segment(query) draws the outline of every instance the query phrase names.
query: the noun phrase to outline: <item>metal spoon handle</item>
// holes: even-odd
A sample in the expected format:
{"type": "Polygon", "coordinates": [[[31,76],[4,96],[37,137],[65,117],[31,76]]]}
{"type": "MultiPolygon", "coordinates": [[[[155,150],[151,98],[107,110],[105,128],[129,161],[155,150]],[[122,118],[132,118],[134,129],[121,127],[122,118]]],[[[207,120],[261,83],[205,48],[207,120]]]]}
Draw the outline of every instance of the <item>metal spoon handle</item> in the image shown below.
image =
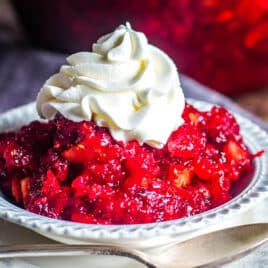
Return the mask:
{"type": "Polygon", "coordinates": [[[219,267],[225,264],[227,264],[234,261],[239,259],[249,254],[268,242],[268,237],[266,237],[262,240],[252,245],[245,248],[240,251],[235,253],[235,254],[223,257],[215,261],[215,260],[212,261],[202,265],[196,266],[196,268],[210,268],[219,267]]]}
{"type": "Polygon", "coordinates": [[[0,259],[5,258],[30,257],[65,256],[70,256],[93,255],[109,255],[126,257],[134,260],[145,265],[149,268],[157,268],[157,266],[151,263],[147,256],[142,253],[138,251],[133,250],[124,248],[111,246],[91,245],[70,245],[58,244],[38,244],[4,245],[0,245],[0,259]]]}

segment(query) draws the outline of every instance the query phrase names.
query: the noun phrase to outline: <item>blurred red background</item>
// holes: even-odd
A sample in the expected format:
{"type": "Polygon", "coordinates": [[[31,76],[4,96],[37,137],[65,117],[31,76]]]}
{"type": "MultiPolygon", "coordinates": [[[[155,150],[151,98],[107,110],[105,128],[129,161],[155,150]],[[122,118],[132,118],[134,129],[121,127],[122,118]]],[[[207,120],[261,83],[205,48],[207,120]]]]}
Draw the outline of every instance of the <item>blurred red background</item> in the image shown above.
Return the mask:
{"type": "Polygon", "coordinates": [[[134,29],[144,32],[151,43],[162,48],[174,59],[180,71],[201,82],[223,93],[231,95],[263,88],[268,85],[268,0],[168,0],[164,1],[158,0],[134,1],[116,0],[112,1],[106,0],[48,0],[44,1],[26,0],[12,0],[26,31],[34,45],[55,51],[72,52],[91,49],[91,45],[102,35],[111,31],[120,24],[129,21],[134,29]]]}

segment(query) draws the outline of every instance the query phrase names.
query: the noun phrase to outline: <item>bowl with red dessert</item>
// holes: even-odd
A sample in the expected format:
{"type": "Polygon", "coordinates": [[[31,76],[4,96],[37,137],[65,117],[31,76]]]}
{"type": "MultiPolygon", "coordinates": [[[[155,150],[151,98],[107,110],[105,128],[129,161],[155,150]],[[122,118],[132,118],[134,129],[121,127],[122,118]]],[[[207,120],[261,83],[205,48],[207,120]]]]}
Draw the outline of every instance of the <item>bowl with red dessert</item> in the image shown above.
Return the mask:
{"type": "Polygon", "coordinates": [[[36,102],[0,115],[0,125],[2,133],[0,137],[0,217],[27,227],[53,239],[69,243],[86,243],[115,244],[136,247],[148,247],[162,245],[199,230],[236,217],[255,203],[268,195],[268,162],[267,157],[268,135],[256,125],[242,116],[229,112],[224,108],[207,103],[184,98],[175,64],[164,52],[149,44],[143,33],[134,31],[128,23],[118,27],[115,31],[102,37],[93,45],[92,52],[80,52],[67,57],[68,64],[61,67],[58,73],[49,78],[39,92],[36,102]]]}

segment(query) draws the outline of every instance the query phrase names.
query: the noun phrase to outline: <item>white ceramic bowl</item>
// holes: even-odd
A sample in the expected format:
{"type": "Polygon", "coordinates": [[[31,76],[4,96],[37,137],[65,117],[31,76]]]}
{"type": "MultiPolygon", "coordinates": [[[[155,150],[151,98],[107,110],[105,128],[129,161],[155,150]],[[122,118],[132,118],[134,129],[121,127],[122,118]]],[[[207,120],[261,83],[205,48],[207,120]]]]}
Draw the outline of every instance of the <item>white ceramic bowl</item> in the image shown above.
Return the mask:
{"type": "MultiPolygon", "coordinates": [[[[132,247],[137,248],[145,248],[154,247],[180,240],[180,241],[198,234],[217,229],[230,225],[239,224],[240,215],[252,206],[258,201],[268,196],[268,135],[255,124],[239,115],[235,115],[241,128],[241,132],[245,142],[252,152],[256,152],[262,149],[266,150],[265,154],[261,157],[255,160],[255,168],[254,175],[246,177],[241,181],[233,186],[234,198],[227,203],[223,205],[200,214],[181,219],[157,223],[130,225],[108,225],[84,224],[58,220],[34,214],[16,206],[6,200],[4,196],[0,193],[0,217],[9,221],[33,230],[47,237],[66,243],[89,243],[108,244],[132,247]]],[[[0,116],[0,131],[4,131],[16,128],[28,123],[38,117],[35,111],[35,105],[33,103],[8,111],[0,116]]],[[[187,100],[200,110],[206,110],[210,108],[211,104],[193,100],[187,100]]]]}

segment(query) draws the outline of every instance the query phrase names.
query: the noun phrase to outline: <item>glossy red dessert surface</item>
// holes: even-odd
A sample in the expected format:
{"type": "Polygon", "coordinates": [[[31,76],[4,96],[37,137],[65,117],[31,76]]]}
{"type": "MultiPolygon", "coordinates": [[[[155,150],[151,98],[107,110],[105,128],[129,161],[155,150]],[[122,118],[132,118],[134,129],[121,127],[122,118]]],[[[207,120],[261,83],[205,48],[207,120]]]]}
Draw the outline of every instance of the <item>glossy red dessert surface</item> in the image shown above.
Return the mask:
{"type": "Polygon", "coordinates": [[[35,121],[28,125],[23,127],[16,133],[0,134],[0,183],[2,191],[17,204],[34,213],[54,218],[86,223],[111,224],[127,224],[156,222],[176,219],[203,212],[229,201],[232,197],[231,192],[233,182],[239,180],[243,174],[252,168],[252,161],[254,157],[243,143],[236,120],[225,108],[213,107],[210,111],[202,112],[187,104],[183,116],[185,123],[171,134],[166,145],[161,149],[156,149],[146,145],[140,146],[135,140],[126,143],[115,141],[105,128],[96,126],[94,122],[85,121],[81,122],[74,122],[66,119],[60,115],[47,123],[35,121]]]}

